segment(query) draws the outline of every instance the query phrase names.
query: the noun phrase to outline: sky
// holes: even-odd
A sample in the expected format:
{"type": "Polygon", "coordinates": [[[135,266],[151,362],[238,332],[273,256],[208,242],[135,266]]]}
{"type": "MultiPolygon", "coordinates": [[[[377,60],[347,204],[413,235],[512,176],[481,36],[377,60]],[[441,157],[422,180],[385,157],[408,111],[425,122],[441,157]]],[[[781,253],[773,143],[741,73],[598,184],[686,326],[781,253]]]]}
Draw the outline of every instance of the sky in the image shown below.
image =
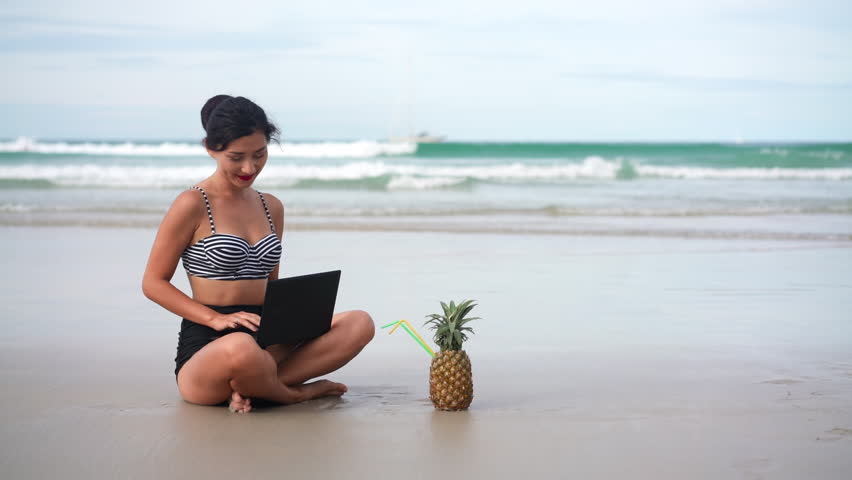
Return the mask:
{"type": "Polygon", "coordinates": [[[377,0],[369,2],[191,1],[11,1],[0,2],[0,138],[139,140],[167,139],[184,140],[204,137],[198,113],[208,97],[221,93],[246,96],[259,104],[282,129],[285,140],[373,140],[424,130],[457,141],[852,141],[852,1],[611,1],[454,1],[406,2],[377,0]]]}

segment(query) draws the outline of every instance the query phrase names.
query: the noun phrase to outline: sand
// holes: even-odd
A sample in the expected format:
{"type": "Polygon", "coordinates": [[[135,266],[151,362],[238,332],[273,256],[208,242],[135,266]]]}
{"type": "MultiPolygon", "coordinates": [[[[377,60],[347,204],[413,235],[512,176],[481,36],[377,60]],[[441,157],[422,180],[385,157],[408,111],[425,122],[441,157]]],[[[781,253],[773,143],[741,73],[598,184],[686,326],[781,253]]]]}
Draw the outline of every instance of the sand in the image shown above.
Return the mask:
{"type": "Polygon", "coordinates": [[[351,387],[342,399],[323,399],[292,406],[262,405],[244,416],[224,408],[195,406],[181,401],[172,375],[178,320],[141,296],[139,282],[154,231],[148,229],[47,228],[0,227],[0,243],[11,252],[3,282],[4,328],[0,336],[3,395],[0,399],[0,466],[4,478],[264,478],[275,477],[324,478],[568,478],[847,478],[852,468],[852,352],[848,311],[852,311],[849,243],[575,237],[341,232],[291,232],[286,239],[287,271],[294,274],[341,265],[344,271],[339,308],[367,308],[380,325],[406,316],[417,324],[438,300],[471,296],[480,300],[481,322],[469,348],[474,367],[475,399],[469,412],[435,412],[427,398],[428,358],[408,337],[380,333],[359,358],[329,377],[351,387]]]}

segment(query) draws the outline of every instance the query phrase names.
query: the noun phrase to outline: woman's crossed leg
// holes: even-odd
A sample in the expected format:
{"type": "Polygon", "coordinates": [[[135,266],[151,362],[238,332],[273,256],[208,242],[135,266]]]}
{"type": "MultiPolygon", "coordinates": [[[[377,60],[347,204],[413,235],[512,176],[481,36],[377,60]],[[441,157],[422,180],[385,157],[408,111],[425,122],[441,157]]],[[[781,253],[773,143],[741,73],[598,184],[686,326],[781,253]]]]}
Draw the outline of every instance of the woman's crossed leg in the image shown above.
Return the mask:
{"type": "Polygon", "coordinates": [[[353,359],[374,336],[374,324],[372,318],[364,311],[356,310],[337,314],[333,317],[331,331],[293,350],[281,345],[272,345],[263,350],[250,335],[240,332],[231,333],[209,343],[190,358],[181,369],[178,376],[178,387],[183,398],[190,403],[213,405],[229,400],[231,410],[239,412],[247,412],[251,409],[250,398],[257,397],[285,404],[295,403],[324,396],[340,396],[348,390],[345,385],[324,380],[303,384],[307,380],[335,371],[353,359]]]}
{"type": "Polygon", "coordinates": [[[269,352],[261,348],[248,333],[236,332],[221,337],[206,345],[190,358],[180,370],[177,379],[179,391],[184,399],[191,403],[206,405],[215,405],[230,399],[232,410],[244,413],[251,409],[249,398],[254,397],[262,398],[284,404],[296,403],[324,396],[341,395],[346,391],[345,385],[324,380],[296,386],[287,386],[280,381],[277,375],[277,363],[269,352]]]}

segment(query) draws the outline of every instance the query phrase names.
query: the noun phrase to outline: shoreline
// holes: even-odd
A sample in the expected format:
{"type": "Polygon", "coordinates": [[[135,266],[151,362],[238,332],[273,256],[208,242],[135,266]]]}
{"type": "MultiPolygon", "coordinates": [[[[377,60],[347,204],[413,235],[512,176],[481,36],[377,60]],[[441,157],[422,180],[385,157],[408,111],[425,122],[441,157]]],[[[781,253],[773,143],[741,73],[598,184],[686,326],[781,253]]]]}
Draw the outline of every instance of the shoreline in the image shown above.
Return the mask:
{"type": "MultiPolygon", "coordinates": [[[[841,214],[807,215],[779,214],[760,216],[651,217],[587,216],[542,217],[530,216],[405,216],[389,218],[363,217],[287,217],[285,231],[300,232],[360,232],[534,235],[597,237],[654,237],[676,239],[839,242],[852,244],[852,216],[841,214]]],[[[123,213],[99,213],[86,215],[61,213],[32,215],[17,213],[0,213],[0,227],[85,228],[100,229],[125,228],[156,229],[162,219],[161,214],[127,216],[123,213]]]]}

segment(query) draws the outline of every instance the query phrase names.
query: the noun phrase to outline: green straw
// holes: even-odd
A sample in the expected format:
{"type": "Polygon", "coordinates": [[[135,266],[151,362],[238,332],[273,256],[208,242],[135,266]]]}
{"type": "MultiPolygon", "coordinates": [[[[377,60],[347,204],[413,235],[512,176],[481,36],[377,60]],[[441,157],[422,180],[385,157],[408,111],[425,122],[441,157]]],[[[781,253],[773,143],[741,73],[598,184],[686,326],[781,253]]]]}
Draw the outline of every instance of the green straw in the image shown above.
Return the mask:
{"type": "Polygon", "coordinates": [[[408,327],[405,322],[399,321],[395,321],[380,327],[382,329],[401,323],[401,325],[406,332],[423,348],[430,357],[435,357],[434,353],[422,342],[420,338],[411,331],[408,327]]]}
{"type": "Polygon", "coordinates": [[[409,334],[430,356],[430,357],[434,357],[434,355],[424,343],[409,329],[405,323],[401,323],[403,324],[401,325],[409,334]]]}

